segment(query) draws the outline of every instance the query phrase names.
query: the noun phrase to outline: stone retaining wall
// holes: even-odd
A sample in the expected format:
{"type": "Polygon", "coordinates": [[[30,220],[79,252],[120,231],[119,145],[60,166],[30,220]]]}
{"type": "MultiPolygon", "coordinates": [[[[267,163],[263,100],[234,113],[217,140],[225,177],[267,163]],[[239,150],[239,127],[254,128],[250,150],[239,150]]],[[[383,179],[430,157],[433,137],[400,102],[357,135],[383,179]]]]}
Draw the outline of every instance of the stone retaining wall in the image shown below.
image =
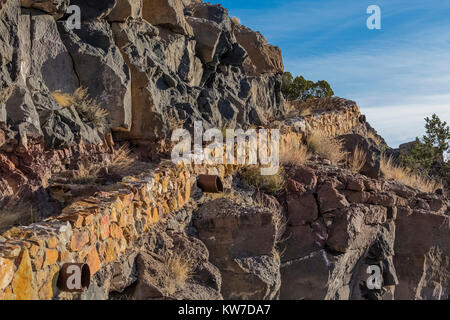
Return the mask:
{"type": "MultiPolygon", "coordinates": [[[[60,293],[56,287],[57,277],[62,264],[72,262],[84,262],[89,264],[92,276],[106,265],[115,261],[138,240],[143,233],[151,231],[152,226],[163,217],[183,207],[191,198],[191,189],[199,174],[216,174],[223,178],[233,173],[234,167],[222,165],[216,167],[175,165],[168,161],[163,163],[151,174],[135,177],[126,177],[109,192],[100,192],[88,198],[78,201],[63,209],[60,215],[29,226],[14,227],[0,236],[0,300],[9,299],[51,299],[57,297],[61,299],[77,298],[74,294],[60,293]]],[[[321,128],[329,135],[346,133],[356,126],[360,116],[358,108],[353,107],[333,112],[312,116],[289,123],[289,130],[284,130],[286,135],[290,131],[302,136],[311,128],[321,128]]]]}

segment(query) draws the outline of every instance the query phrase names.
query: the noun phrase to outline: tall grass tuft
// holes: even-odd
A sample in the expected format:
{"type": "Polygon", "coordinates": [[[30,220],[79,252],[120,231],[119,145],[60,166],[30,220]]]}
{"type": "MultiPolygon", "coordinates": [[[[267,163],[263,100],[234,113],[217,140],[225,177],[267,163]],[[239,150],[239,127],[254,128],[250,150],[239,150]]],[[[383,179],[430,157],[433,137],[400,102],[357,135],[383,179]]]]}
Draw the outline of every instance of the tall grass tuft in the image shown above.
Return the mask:
{"type": "Polygon", "coordinates": [[[419,190],[423,192],[432,193],[439,189],[443,189],[442,183],[429,178],[404,168],[394,163],[392,157],[387,158],[384,154],[381,158],[381,170],[384,175],[386,179],[391,179],[409,186],[419,190]]]}

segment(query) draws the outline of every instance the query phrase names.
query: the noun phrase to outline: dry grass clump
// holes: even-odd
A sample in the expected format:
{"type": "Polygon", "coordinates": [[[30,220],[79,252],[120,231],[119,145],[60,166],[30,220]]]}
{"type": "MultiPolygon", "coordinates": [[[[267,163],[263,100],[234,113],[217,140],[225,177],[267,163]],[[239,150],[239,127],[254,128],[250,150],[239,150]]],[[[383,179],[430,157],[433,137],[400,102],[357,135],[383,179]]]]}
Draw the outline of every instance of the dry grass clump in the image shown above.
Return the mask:
{"type": "MultiPolygon", "coordinates": [[[[67,179],[67,182],[73,184],[89,184],[94,183],[99,178],[100,172],[103,166],[98,163],[91,163],[88,159],[84,159],[80,165],[78,170],[73,171],[67,179]]],[[[127,146],[123,146],[118,149],[114,151],[110,165],[105,166],[108,170],[106,172],[119,175],[125,171],[133,164],[135,160],[131,157],[131,152],[127,146]]]]}
{"type": "Polygon", "coordinates": [[[386,179],[392,179],[399,182],[419,190],[423,192],[432,193],[438,189],[442,189],[443,187],[442,183],[436,181],[424,176],[413,172],[398,165],[394,163],[392,157],[387,158],[385,155],[383,155],[380,162],[381,170],[384,175],[386,179]]]}
{"type": "Polygon", "coordinates": [[[127,169],[133,164],[135,160],[132,158],[130,148],[129,150],[128,146],[124,145],[119,148],[120,149],[115,150],[113,155],[111,164],[108,167],[108,168],[110,172],[120,173],[122,171],[127,169]]]}
{"type": "Polygon", "coordinates": [[[342,162],[346,158],[347,154],[343,149],[342,141],[335,138],[326,136],[323,132],[317,130],[313,130],[307,139],[307,143],[309,150],[317,154],[321,157],[325,158],[331,161],[332,164],[336,165],[342,162]]]}
{"type": "Polygon", "coordinates": [[[380,147],[382,143],[382,142],[381,138],[376,135],[375,134],[373,131],[368,131],[366,135],[367,140],[368,139],[372,139],[378,147],[380,147]]]}
{"type": "Polygon", "coordinates": [[[73,105],[74,103],[74,96],[67,93],[62,93],[60,90],[52,92],[53,99],[54,98],[60,106],[64,107],[68,107],[73,105]]]}
{"type": "Polygon", "coordinates": [[[231,19],[233,23],[237,25],[241,25],[241,22],[239,18],[235,16],[234,15],[231,19]]]}
{"type": "Polygon", "coordinates": [[[245,183],[250,186],[256,187],[258,189],[270,194],[276,194],[283,190],[285,185],[285,178],[284,171],[280,169],[277,174],[271,176],[265,175],[261,175],[261,168],[257,166],[253,166],[245,169],[240,172],[240,176],[245,183]]]}
{"type": "Polygon", "coordinates": [[[282,144],[280,150],[280,162],[285,165],[289,165],[296,166],[305,164],[311,157],[311,153],[308,150],[307,146],[303,144],[300,140],[297,140],[292,137],[288,137],[282,144]]]}
{"type": "Polygon", "coordinates": [[[86,162],[82,164],[81,164],[78,170],[72,172],[72,175],[68,178],[68,182],[72,184],[90,184],[94,183],[97,179],[100,171],[99,167],[91,163],[86,163],[86,162]]]}
{"type": "Polygon", "coordinates": [[[359,173],[366,163],[367,154],[363,150],[358,147],[360,146],[356,146],[353,153],[350,154],[347,158],[347,165],[350,170],[355,173],[359,173]]]}
{"type": "Polygon", "coordinates": [[[52,92],[52,95],[60,106],[65,107],[74,106],[77,111],[82,118],[86,121],[91,123],[97,128],[103,128],[105,123],[105,119],[108,114],[106,110],[99,107],[93,99],[88,96],[87,88],[78,88],[73,95],[65,93],[61,93],[61,91],[52,92]]]}
{"type": "Polygon", "coordinates": [[[164,284],[166,292],[170,295],[175,293],[177,289],[182,288],[185,286],[187,280],[192,278],[195,267],[195,261],[190,255],[186,254],[175,253],[171,255],[167,254],[164,257],[165,272],[161,276],[161,282],[164,284]]]}

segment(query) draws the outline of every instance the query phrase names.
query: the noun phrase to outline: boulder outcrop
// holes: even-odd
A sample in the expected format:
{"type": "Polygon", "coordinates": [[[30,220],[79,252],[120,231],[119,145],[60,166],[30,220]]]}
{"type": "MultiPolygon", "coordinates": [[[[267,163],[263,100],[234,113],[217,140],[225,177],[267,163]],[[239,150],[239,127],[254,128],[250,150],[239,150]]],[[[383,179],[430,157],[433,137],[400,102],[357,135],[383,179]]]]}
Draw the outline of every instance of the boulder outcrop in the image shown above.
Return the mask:
{"type": "Polygon", "coordinates": [[[327,299],[332,300],[448,299],[450,291],[450,204],[442,190],[426,193],[383,177],[380,168],[380,157],[387,147],[380,137],[372,135],[378,142],[365,137],[371,129],[355,102],[338,98],[318,100],[319,105],[311,115],[286,117],[285,102],[281,92],[281,77],[284,68],[280,49],[269,44],[263,36],[229,17],[228,9],[198,0],[0,0],[0,299],[198,299],[271,300],[327,299]],[[343,142],[343,151],[351,153],[358,147],[365,155],[365,164],[358,174],[318,157],[313,157],[301,165],[283,164],[279,191],[268,196],[257,186],[245,185],[236,173],[242,166],[173,164],[164,157],[171,146],[170,135],[176,128],[192,129],[195,121],[202,121],[204,128],[251,128],[264,126],[281,130],[281,141],[304,141],[311,131],[318,130],[343,142]],[[90,288],[82,293],[61,292],[54,284],[63,264],[75,261],[88,264],[92,275],[90,288]],[[225,193],[214,195],[203,192],[195,184],[199,175],[218,175],[224,183],[225,193]],[[72,28],[67,8],[72,5],[80,6],[82,12],[80,29],[72,28]],[[370,284],[378,270],[380,287],[372,288],[370,284]],[[87,93],[82,101],[76,98],[80,91],[87,93]]]}

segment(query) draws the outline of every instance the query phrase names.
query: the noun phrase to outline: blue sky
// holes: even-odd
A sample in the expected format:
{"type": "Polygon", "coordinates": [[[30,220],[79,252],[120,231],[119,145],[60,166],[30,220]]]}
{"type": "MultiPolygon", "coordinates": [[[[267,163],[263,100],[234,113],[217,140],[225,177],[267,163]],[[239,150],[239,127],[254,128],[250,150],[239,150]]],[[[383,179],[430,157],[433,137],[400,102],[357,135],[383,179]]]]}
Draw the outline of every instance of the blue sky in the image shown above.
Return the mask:
{"type": "Polygon", "coordinates": [[[330,82],[336,95],[357,101],[369,121],[387,140],[391,146],[396,147],[401,143],[410,141],[424,133],[424,118],[436,112],[443,119],[450,123],[450,0],[370,0],[216,0],[211,3],[219,3],[230,10],[230,16],[237,16],[243,24],[264,34],[270,43],[279,46],[282,50],[286,70],[313,80],[326,80],[330,82]],[[368,5],[378,5],[381,9],[382,30],[368,30],[365,22],[369,16],[366,12],[368,5]]]}

